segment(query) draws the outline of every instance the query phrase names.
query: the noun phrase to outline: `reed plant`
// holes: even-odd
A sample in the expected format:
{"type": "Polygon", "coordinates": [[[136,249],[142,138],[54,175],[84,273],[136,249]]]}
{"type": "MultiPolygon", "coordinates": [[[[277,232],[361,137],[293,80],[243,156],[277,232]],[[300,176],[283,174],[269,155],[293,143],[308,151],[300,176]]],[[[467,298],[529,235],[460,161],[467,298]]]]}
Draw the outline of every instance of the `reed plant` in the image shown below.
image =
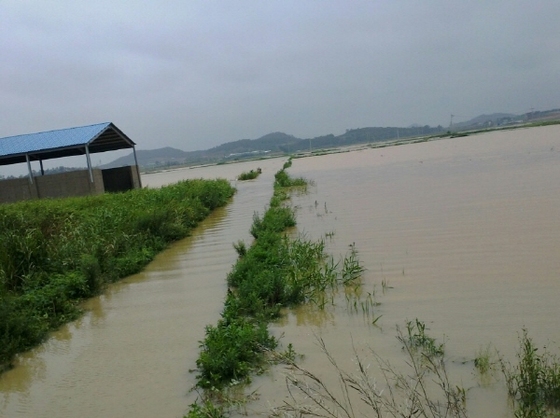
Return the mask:
{"type": "Polygon", "coordinates": [[[0,322],[2,329],[0,336],[0,368],[7,368],[15,353],[31,348],[44,339],[48,332],[80,314],[79,301],[96,294],[107,284],[138,271],[171,242],[186,236],[192,228],[214,209],[227,203],[235,191],[226,180],[188,180],[159,189],[139,189],[117,194],[108,194],[78,198],[38,200],[0,206],[0,322]]]}
{"type": "Polygon", "coordinates": [[[273,416],[284,417],[303,416],[326,417],[343,417],[350,418],[367,416],[376,417],[450,417],[465,418],[467,414],[465,405],[466,393],[462,387],[452,384],[447,373],[444,358],[425,352],[422,358],[417,355],[417,346],[412,344],[408,336],[398,331],[397,339],[402,343],[406,356],[405,363],[408,367],[407,372],[401,372],[373,351],[369,350],[374,362],[368,361],[354,351],[355,371],[348,371],[342,368],[328,350],[323,340],[318,337],[318,344],[329,363],[332,371],[337,378],[337,385],[330,385],[319,375],[293,362],[289,363],[286,375],[286,383],[290,399],[284,400],[283,405],[273,409],[273,416]]]}
{"type": "Polygon", "coordinates": [[[342,276],[342,280],[343,284],[347,285],[353,282],[357,279],[360,278],[364,270],[363,266],[361,265],[357,256],[357,251],[354,243],[350,245],[350,255],[346,257],[343,262],[342,276]]]}

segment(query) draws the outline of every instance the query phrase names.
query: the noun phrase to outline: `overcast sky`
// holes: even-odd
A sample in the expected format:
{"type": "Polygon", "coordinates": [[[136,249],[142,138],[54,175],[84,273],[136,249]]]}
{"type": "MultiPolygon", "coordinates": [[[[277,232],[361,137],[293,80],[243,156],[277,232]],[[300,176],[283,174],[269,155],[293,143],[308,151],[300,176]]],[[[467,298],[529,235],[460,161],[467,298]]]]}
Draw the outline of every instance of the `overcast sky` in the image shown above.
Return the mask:
{"type": "Polygon", "coordinates": [[[519,113],[560,107],[560,0],[409,0],[332,1],[326,0],[197,1],[181,0],[0,0],[0,137],[112,121],[143,149],[171,146],[188,151],[211,148],[222,143],[246,138],[253,139],[277,130],[303,138],[342,133],[347,129],[371,126],[407,126],[413,123],[448,126],[452,112],[456,123],[484,113],[504,112],[519,113]]]}

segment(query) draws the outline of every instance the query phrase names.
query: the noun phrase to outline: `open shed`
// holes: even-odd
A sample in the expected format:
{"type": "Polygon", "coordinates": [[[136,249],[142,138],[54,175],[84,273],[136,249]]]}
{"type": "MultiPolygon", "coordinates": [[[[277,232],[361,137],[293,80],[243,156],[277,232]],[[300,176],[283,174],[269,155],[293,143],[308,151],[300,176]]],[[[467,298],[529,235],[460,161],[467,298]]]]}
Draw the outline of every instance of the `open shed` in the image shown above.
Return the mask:
{"type": "Polygon", "coordinates": [[[142,187],[134,142],[111,122],[97,124],[0,138],[0,166],[27,162],[28,178],[12,179],[0,181],[0,202],[6,202],[45,197],[62,197],[103,193],[107,191],[119,191],[142,187]],[[92,167],[90,154],[118,150],[132,148],[135,161],[135,166],[104,170],[92,167]],[[87,170],[73,171],[44,176],[43,161],[45,160],[84,155],[87,163],[87,170]],[[39,161],[41,169],[41,176],[34,176],[31,167],[32,161],[39,161]]]}

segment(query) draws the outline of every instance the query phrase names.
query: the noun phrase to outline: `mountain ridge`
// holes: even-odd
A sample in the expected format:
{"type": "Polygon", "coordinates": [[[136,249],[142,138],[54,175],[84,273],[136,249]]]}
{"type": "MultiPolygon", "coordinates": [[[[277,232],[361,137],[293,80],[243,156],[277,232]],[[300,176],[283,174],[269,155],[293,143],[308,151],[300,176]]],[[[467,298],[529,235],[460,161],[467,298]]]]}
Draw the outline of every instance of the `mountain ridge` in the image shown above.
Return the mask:
{"type": "MultiPolygon", "coordinates": [[[[463,130],[512,125],[529,121],[546,120],[554,117],[560,119],[560,108],[547,111],[535,112],[519,115],[504,113],[483,114],[464,122],[454,123],[447,128],[441,126],[433,127],[414,124],[407,127],[371,127],[351,129],[340,135],[329,134],[311,138],[300,138],[281,132],[272,132],[255,139],[241,139],[224,143],[206,150],[186,151],[171,147],[166,147],[149,150],[136,150],[138,164],[144,169],[158,169],[180,165],[196,165],[229,161],[250,158],[267,155],[296,153],[310,150],[339,147],[362,143],[370,143],[418,136],[439,134],[459,129],[463,130]]],[[[101,166],[102,169],[134,164],[134,157],[132,153],[101,166]]]]}

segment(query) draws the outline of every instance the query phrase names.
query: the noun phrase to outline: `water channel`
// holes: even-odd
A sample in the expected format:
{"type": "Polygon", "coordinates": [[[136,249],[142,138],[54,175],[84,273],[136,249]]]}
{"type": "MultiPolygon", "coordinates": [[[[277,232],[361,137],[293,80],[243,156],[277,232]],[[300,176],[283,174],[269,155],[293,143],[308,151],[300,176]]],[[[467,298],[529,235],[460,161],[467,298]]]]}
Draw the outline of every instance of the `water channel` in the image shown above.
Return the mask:
{"type": "MultiPolygon", "coordinates": [[[[371,148],[295,160],[289,174],[314,181],[307,194],[292,197],[291,203],[297,208],[298,232],[313,240],[324,239],[335,258],[348,252],[348,245],[354,243],[364,268],[363,290],[375,295],[377,323],[372,326],[371,319],[350,309],[342,292],[324,311],[310,305],[288,311],[271,329],[304,356],[303,365],[330,380],[327,363],[317,346],[316,336],[320,336],[341,366],[352,369],[352,350],[364,355],[371,349],[397,365],[403,361],[395,327],[417,318],[426,323],[430,335],[444,342],[452,379],[467,388],[469,413],[478,417],[512,417],[500,373],[485,380],[476,374],[472,362],[478,349],[488,346],[514,361],[520,332],[525,326],[537,345],[559,352],[560,338],[560,253],[560,126],[505,131],[383,148],[371,148]]],[[[143,176],[143,182],[153,188],[185,178],[234,178],[240,173],[260,166],[264,173],[255,181],[236,183],[238,191],[231,204],[215,213],[189,236],[157,257],[142,273],[128,278],[85,304],[86,316],[56,332],[45,344],[19,357],[16,368],[0,376],[0,416],[13,417],[181,417],[196,395],[188,392],[195,380],[192,372],[205,325],[216,323],[223,303],[226,275],[237,257],[231,243],[241,239],[250,242],[249,229],[254,211],[262,212],[271,195],[273,176],[286,159],[273,160],[171,171],[143,176]]],[[[284,369],[277,367],[253,382],[259,396],[242,411],[250,416],[263,415],[285,399],[284,369]]]]}

